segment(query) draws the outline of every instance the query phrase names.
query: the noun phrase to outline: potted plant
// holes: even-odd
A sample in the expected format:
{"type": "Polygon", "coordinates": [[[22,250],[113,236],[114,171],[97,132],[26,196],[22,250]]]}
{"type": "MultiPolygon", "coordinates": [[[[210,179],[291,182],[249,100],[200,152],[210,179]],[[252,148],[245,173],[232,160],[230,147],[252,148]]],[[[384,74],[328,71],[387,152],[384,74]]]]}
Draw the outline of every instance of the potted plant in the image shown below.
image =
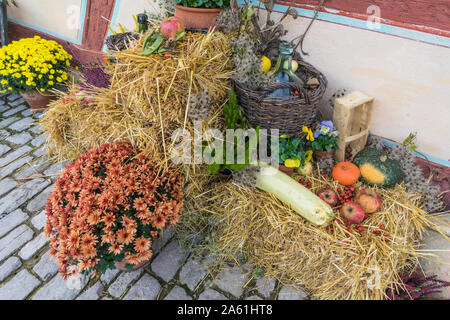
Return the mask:
{"type": "Polygon", "coordinates": [[[186,28],[201,29],[209,28],[215,26],[215,19],[224,8],[230,7],[230,0],[174,0],[175,13],[175,17],[180,18],[183,22],[186,28]]]}
{"type": "Polygon", "coordinates": [[[50,41],[36,36],[33,38],[24,38],[18,41],[14,41],[8,45],[0,48],[0,92],[3,93],[8,91],[21,94],[27,103],[34,109],[38,111],[45,109],[49,102],[57,97],[48,90],[58,86],[68,79],[67,69],[70,65],[71,55],[66,52],[61,45],[54,41],[50,41]]]}
{"type": "Polygon", "coordinates": [[[311,151],[304,151],[304,143],[299,137],[291,138],[287,135],[281,135],[279,142],[279,170],[291,176],[293,174],[294,168],[300,168],[304,167],[306,163],[308,163],[311,157],[311,151]]]}
{"type": "MultiPolygon", "coordinates": [[[[338,132],[331,121],[323,121],[318,124],[316,129],[313,134],[313,137],[309,139],[311,147],[314,152],[313,155],[315,160],[319,160],[321,158],[329,156],[334,154],[335,150],[338,148],[337,143],[339,140],[338,136],[338,132]]],[[[304,128],[304,133],[311,129],[304,128]]],[[[306,134],[310,135],[310,131],[306,134]]]]}
{"type": "MultiPolygon", "coordinates": [[[[234,138],[234,141],[230,142],[223,143],[223,161],[219,164],[215,162],[208,165],[208,172],[213,174],[217,174],[219,178],[223,179],[227,179],[231,178],[233,172],[237,172],[245,169],[251,162],[251,152],[255,150],[258,144],[259,136],[259,127],[257,127],[255,134],[246,141],[243,146],[238,146],[237,137],[234,138]],[[226,154],[228,149],[233,149],[234,160],[233,163],[227,163],[226,154]],[[238,159],[241,158],[237,155],[244,151],[243,158],[245,163],[239,163],[238,159]]],[[[208,150],[213,158],[215,155],[215,150],[208,150]]],[[[204,151],[211,147],[208,146],[204,147],[204,151]]]]}
{"type": "Polygon", "coordinates": [[[176,224],[183,206],[182,178],[173,171],[161,173],[146,156],[137,153],[128,141],[104,144],[89,151],[67,166],[56,182],[53,190],[46,203],[47,223],[44,230],[44,235],[50,238],[50,254],[58,260],[60,266],[59,271],[65,279],[70,276],[69,270],[75,274],[103,273],[108,269],[118,268],[129,271],[134,270],[146,264],[152,257],[157,237],[162,229],[176,224]]]}
{"type": "MultiPolygon", "coordinates": [[[[243,146],[238,146],[237,137],[234,137],[234,141],[223,143],[223,160],[221,164],[214,162],[208,165],[208,171],[213,174],[217,174],[220,179],[228,179],[232,176],[232,172],[240,171],[246,168],[250,163],[250,154],[249,150],[254,150],[257,146],[259,134],[259,126],[256,129],[256,134],[245,141],[243,146]],[[227,150],[233,150],[235,162],[231,163],[227,163],[226,158],[226,154],[227,150]],[[238,161],[238,153],[243,151],[245,152],[243,159],[245,159],[244,163],[234,163],[238,161]],[[241,150],[240,147],[244,147],[241,150]]],[[[232,130],[239,129],[245,129],[247,126],[246,118],[242,115],[242,111],[237,103],[237,98],[234,90],[229,90],[229,97],[227,102],[223,108],[224,113],[225,127],[232,130]]],[[[203,141],[203,152],[208,151],[211,156],[215,157],[215,150],[212,150],[208,141],[203,141]]]]}

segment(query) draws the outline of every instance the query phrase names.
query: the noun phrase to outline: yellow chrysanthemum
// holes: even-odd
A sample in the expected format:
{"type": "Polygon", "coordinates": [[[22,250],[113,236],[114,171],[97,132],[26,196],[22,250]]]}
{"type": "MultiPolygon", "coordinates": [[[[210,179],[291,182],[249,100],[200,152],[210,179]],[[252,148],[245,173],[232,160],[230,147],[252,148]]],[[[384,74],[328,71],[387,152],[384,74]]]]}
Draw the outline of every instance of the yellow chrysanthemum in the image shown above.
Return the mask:
{"type": "Polygon", "coordinates": [[[56,82],[51,80],[48,76],[52,74],[59,75],[59,82],[69,79],[65,70],[70,64],[72,56],[67,53],[60,44],[54,41],[50,41],[37,36],[31,38],[24,38],[17,41],[13,41],[8,45],[0,48],[0,85],[2,90],[6,89],[5,86],[9,85],[8,90],[15,90],[20,91],[33,89],[37,87],[35,79],[40,79],[39,90],[43,89],[45,91],[56,82]]]}

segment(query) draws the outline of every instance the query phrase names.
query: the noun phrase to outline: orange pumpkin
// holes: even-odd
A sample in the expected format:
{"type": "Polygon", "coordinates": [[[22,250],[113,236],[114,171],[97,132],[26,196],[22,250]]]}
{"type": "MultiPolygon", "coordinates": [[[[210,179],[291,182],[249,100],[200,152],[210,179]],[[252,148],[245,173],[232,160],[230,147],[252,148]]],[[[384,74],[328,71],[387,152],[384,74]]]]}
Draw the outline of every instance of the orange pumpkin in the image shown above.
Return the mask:
{"type": "Polygon", "coordinates": [[[333,168],[332,173],[333,178],[341,184],[344,185],[351,185],[357,182],[360,176],[360,171],[358,167],[354,164],[350,162],[340,162],[333,168]]]}

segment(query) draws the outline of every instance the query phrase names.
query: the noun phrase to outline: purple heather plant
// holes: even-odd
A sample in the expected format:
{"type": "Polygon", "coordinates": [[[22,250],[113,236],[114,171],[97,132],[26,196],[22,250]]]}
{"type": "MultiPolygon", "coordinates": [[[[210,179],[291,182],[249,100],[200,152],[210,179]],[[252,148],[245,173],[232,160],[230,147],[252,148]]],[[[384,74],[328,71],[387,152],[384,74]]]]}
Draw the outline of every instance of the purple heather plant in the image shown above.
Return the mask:
{"type": "Polygon", "coordinates": [[[436,300],[440,298],[437,298],[430,295],[434,294],[440,294],[442,288],[450,286],[450,282],[437,279],[437,275],[429,276],[427,277],[417,270],[411,273],[404,273],[400,275],[402,284],[394,284],[393,287],[388,289],[386,293],[388,297],[388,300],[436,300]]]}
{"type": "MultiPolygon", "coordinates": [[[[104,71],[103,67],[97,64],[89,64],[91,65],[86,65],[81,67],[81,72],[84,78],[88,84],[96,87],[105,88],[109,87],[110,83],[110,76],[104,71]]],[[[80,82],[80,86],[83,87],[87,86],[80,82]]]]}
{"type": "Polygon", "coordinates": [[[72,64],[79,67],[80,72],[85,80],[87,84],[81,82],[79,83],[82,88],[87,88],[89,85],[101,88],[105,88],[110,86],[110,76],[104,71],[104,67],[100,64],[96,62],[91,63],[83,65],[80,61],[82,61],[73,49],[69,46],[69,50],[74,59],[72,64]]]}

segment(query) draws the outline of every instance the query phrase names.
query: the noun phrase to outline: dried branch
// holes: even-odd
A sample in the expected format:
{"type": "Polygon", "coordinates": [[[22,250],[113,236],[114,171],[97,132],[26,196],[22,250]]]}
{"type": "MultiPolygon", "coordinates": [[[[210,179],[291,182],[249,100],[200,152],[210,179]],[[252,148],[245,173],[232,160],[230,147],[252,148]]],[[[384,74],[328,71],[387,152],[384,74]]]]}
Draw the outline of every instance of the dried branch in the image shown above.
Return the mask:
{"type": "Polygon", "coordinates": [[[300,49],[303,55],[309,55],[309,54],[303,51],[303,41],[305,37],[313,23],[316,19],[318,15],[318,13],[322,7],[325,1],[326,0],[321,0],[321,1],[317,7],[316,7],[313,19],[310,22],[306,30],[302,35],[291,40],[292,43],[293,41],[294,43],[295,39],[300,38],[298,42],[294,48],[294,52],[296,50],[299,45],[300,45],[300,49]]]}

